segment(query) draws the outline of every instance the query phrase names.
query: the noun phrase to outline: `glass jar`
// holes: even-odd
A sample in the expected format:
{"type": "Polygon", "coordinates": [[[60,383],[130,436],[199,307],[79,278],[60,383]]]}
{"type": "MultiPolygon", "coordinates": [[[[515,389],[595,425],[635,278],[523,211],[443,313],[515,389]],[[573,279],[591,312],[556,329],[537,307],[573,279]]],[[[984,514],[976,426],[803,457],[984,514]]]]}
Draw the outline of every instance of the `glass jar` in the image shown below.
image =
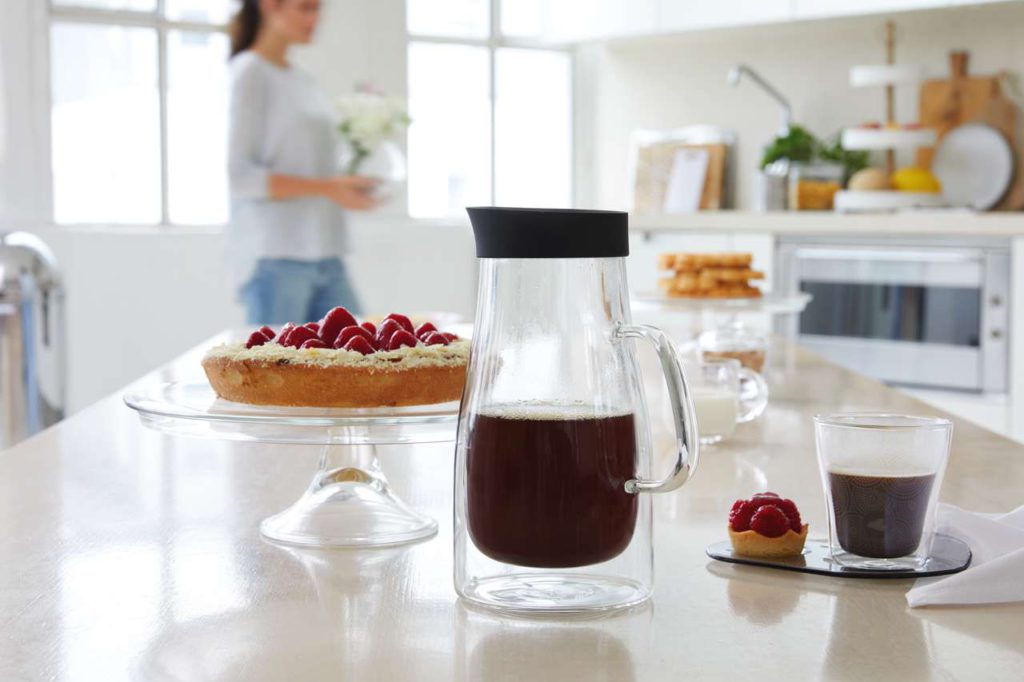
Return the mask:
{"type": "Polygon", "coordinates": [[[842,187],[844,168],[841,164],[828,162],[818,162],[814,163],[792,163],[789,172],[789,210],[833,210],[835,195],[842,187]]]}
{"type": "Polygon", "coordinates": [[[767,334],[737,322],[705,332],[699,336],[699,343],[702,355],[706,360],[731,359],[737,360],[745,367],[762,375],[767,358],[768,340],[767,334]]]}

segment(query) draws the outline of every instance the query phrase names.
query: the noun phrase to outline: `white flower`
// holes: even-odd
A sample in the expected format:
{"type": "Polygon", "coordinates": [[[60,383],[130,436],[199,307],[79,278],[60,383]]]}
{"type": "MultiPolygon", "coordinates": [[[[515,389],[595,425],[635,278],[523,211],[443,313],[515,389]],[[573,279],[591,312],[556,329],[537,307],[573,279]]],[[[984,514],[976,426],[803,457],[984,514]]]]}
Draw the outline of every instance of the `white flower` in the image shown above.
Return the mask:
{"type": "Polygon", "coordinates": [[[402,100],[391,98],[371,92],[360,91],[338,98],[335,106],[339,117],[339,130],[355,149],[365,154],[371,153],[382,142],[391,138],[401,131],[409,122],[405,104],[402,100]]]}

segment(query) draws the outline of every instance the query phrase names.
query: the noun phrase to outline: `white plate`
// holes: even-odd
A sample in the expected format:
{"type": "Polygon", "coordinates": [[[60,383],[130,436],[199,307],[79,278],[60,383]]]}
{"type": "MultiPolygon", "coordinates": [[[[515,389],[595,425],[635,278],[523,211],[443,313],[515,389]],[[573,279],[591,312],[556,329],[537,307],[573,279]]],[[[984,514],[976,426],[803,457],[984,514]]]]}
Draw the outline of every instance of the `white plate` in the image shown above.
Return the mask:
{"type": "Polygon", "coordinates": [[[948,133],[940,142],[933,160],[932,171],[942,184],[943,194],[951,206],[986,210],[996,205],[1007,190],[1013,178],[1014,168],[1013,152],[1008,142],[996,129],[984,124],[971,123],[959,126],[948,133]]]}

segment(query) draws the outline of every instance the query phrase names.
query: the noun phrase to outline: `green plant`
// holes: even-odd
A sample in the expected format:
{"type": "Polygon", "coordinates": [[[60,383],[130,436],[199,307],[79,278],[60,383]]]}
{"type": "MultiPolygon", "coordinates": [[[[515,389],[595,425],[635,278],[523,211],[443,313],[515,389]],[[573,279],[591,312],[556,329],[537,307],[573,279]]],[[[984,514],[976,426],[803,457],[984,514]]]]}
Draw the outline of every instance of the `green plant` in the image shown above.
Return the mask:
{"type": "Polygon", "coordinates": [[[762,169],[774,162],[783,159],[799,162],[808,162],[813,160],[820,144],[814,135],[801,126],[792,125],[786,135],[776,137],[766,148],[763,154],[761,164],[762,169]]]}
{"type": "Polygon", "coordinates": [[[793,125],[785,136],[777,136],[765,149],[761,163],[762,169],[774,162],[783,159],[796,162],[811,162],[817,160],[828,161],[841,164],[844,169],[843,183],[844,187],[852,175],[870,165],[870,155],[868,151],[847,150],[842,147],[840,133],[833,136],[830,143],[825,144],[802,126],[793,125]]]}
{"type": "Polygon", "coordinates": [[[870,165],[870,155],[869,151],[850,150],[844,149],[841,144],[841,136],[837,134],[830,145],[823,146],[820,150],[819,155],[822,159],[840,163],[844,168],[843,184],[846,185],[850,177],[857,172],[866,168],[870,165]]]}

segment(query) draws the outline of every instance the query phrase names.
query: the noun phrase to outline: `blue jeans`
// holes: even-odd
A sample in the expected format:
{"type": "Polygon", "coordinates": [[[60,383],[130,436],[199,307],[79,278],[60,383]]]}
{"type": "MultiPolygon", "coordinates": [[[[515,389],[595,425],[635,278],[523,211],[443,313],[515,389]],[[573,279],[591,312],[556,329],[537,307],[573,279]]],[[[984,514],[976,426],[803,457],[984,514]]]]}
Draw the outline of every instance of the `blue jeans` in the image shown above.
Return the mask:
{"type": "Polygon", "coordinates": [[[359,312],[358,300],[349,280],[343,264],[338,258],[316,261],[303,261],[283,259],[260,259],[253,277],[240,289],[240,298],[247,308],[247,322],[254,325],[264,324],[279,325],[289,322],[302,323],[319,320],[334,306],[343,306],[355,314],[359,312]]]}

